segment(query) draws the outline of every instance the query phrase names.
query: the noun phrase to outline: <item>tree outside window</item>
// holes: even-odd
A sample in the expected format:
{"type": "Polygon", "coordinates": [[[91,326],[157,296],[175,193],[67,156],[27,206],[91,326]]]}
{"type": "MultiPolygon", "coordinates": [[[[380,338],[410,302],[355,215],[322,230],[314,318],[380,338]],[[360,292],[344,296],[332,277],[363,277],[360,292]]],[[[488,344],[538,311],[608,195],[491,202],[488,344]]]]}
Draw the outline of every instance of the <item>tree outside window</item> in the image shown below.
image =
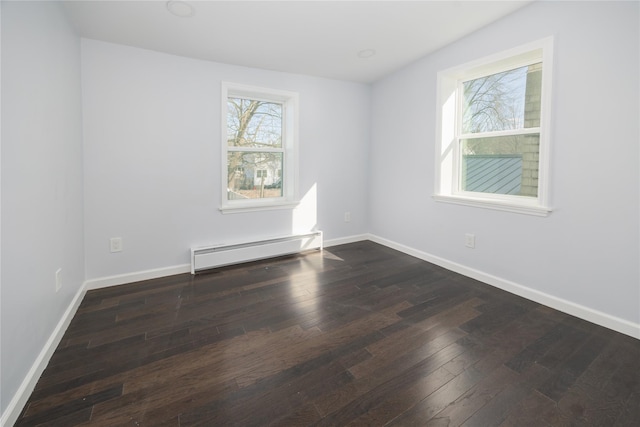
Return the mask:
{"type": "Polygon", "coordinates": [[[272,206],[295,203],[295,156],[297,129],[297,94],[293,93],[224,83],[223,88],[224,111],[223,116],[224,142],[223,146],[224,190],[222,209],[266,208],[272,206]]]}

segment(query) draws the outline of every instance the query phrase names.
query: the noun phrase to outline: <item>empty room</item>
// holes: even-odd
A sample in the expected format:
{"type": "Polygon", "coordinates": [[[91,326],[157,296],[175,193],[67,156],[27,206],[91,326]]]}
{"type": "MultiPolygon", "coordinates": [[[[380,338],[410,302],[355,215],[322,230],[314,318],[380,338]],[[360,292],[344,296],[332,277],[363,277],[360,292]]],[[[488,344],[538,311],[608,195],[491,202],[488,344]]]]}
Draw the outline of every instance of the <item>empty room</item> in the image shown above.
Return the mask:
{"type": "Polygon", "coordinates": [[[0,426],[565,426],[640,426],[640,5],[639,1],[4,1],[0,2],[1,110],[0,185],[0,426]]]}

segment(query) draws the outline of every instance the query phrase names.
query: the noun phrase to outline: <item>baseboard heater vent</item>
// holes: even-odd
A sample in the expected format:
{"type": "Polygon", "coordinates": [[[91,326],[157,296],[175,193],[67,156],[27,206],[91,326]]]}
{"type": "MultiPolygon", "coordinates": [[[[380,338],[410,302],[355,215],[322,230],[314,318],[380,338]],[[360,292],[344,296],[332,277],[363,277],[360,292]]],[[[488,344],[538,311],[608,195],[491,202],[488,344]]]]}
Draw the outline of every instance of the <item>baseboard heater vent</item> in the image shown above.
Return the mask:
{"type": "Polygon", "coordinates": [[[225,245],[191,248],[191,274],[218,267],[241,263],[280,256],[292,254],[314,249],[322,249],[322,232],[318,231],[313,233],[281,237],[259,241],[225,245]]]}

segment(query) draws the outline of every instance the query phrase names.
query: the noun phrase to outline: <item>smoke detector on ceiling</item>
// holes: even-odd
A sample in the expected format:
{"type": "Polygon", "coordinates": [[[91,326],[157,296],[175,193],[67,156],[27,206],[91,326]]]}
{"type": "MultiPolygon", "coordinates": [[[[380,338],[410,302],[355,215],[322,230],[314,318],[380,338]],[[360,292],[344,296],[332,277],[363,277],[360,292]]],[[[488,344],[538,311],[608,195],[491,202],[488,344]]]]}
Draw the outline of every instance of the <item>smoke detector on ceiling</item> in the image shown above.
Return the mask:
{"type": "Polygon", "coordinates": [[[190,17],[195,14],[195,10],[193,6],[185,1],[179,0],[172,0],[167,2],[166,7],[169,12],[174,15],[180,17],[190,17]]]}
{"type": "Polygon", "coordinates": [[[358,54],[357,54],[359,58],[363,58],[364,59],[372,57],[376,54],[376,50],[372,49],[366,49],[359,51],[358,54]]]}

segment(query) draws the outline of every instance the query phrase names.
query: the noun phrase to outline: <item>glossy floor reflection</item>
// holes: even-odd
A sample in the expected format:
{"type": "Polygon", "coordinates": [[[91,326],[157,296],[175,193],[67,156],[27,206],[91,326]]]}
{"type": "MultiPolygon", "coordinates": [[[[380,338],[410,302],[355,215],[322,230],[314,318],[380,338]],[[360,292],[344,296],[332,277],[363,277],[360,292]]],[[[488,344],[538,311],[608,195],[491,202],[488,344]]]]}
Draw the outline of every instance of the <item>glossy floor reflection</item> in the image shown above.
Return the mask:
{"type": "Polygon", "coordinates": [[[177,426],[347,425],[520,426],[568,425],[619,426],[640,425],[640,345],[639,341],[507,293],[371,242],[358,242],[306,254],[226,268],[193,277],[186,274],[88,292],[16,425],[177,426]]]}

